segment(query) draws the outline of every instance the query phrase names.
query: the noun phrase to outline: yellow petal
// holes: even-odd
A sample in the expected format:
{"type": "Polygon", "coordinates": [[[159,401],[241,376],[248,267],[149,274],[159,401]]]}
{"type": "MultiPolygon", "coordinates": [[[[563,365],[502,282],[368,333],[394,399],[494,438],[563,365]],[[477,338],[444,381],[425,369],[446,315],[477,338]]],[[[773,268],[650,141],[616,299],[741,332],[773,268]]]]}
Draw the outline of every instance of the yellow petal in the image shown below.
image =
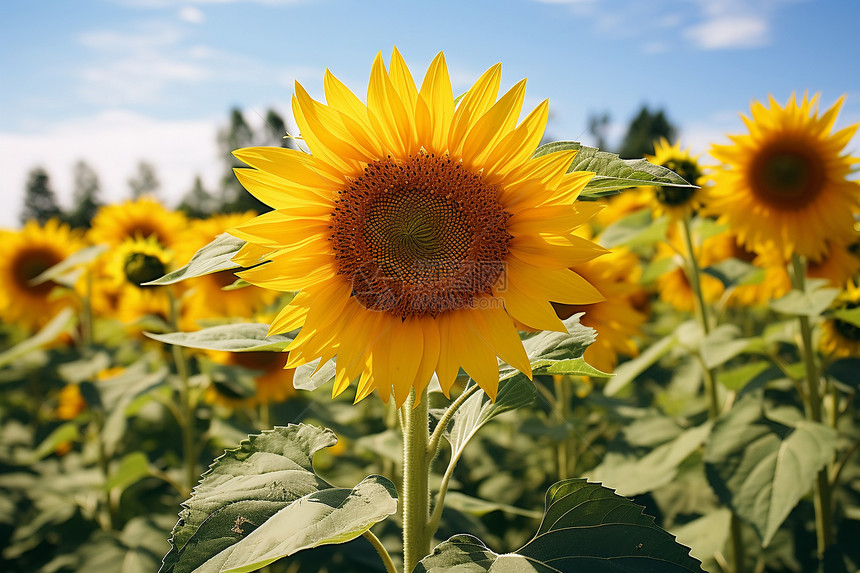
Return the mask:
{"type": "Polygon", "coordinates": [[[498,94],[500,83],[501,64],[496,64],[485,72],[467,92],[460,101],[453,115],[451,127],[448,137],[448,150],[453,157],[461,157],[462,150],[466,135],[479,119],[494,103],[498,94]]]}
{"type": "Polygon", "coordinates": [[[432,153],[442,156],[447,150],[448,136],[454,112],[454,102],[452,88],[443,52],[439,52],[428,69],[420,90],[420,102],[417,107],[416,114],[416,121],[420,142],[432,153]]]}

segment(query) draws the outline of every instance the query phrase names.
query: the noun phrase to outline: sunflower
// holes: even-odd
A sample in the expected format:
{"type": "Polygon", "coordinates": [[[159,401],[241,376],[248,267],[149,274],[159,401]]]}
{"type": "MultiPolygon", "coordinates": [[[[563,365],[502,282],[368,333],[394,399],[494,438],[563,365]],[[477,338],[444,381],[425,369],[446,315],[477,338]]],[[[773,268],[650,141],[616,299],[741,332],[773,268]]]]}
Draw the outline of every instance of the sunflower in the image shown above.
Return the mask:
{"type": "MultiPolygon", "coordinates": [[[[860,327],[847,321],[836,318],[831,318],[824,321],[821,325],[821,334],[819,340],[819,346],[822,352],[834,358],[849,357],[860,357],[860,327]]],[[[860,286],[850,283],[831,305],[831,310],[848,310],[860,307],[860,286]]]]}
{"type": "MultiPolygon", "coordinates": [[[[642,189],[651,196],[652,213],[655,218],[665,214],[672,219],[680,219],[691,215],[701,206],[701,189],[695,188],[653,186],[642,189]]],[[[697,184],[702,175],[698,162],[698,156],[691,155],[688,149],[681,149],[679,141],[672,145],[662,137],[654,143],[656,153],[652,156],[646,154],[645,158],[651,163],[665,167],[675,172],[685,180],[693,185],[697,184]]]]}
{"type": "Polygon", "coordinates": [[[115,293],[115,302],[114,315],[122,322],[130,323],[148,315],[154,315],[168,321],[170,316],[170,301],[165,287],[140,285],[158,278],[169,272],[173,258],[171,252],[164,249],[153,235],[148,238],[129,238],[108,253],[108,257],[105,267],[105,281],[109,290],[115,293]]]}
{"type": "Polygon", "coordinates": [[[165,248],[171,248],[177,245],[180,236],[187,226],[186,217],[180,212],[170,211],[152,198],[142,197],[134,201],[128,200],[122,203],[102,206],[94,217],[88,236],[91,243],[117,246],[128,239],[152,237],[165,248]]]}
{"type": "Polygon", "coordinates": [[[239,180],[257,198],[276,209],[228,231],[269,253],[270,262],[238,274],[253,284],[280,291],[300,291],[272,322],[271,334],[302,328],[291,346],[288,368],[337,355],[336,396],[358,378],[356,401],[375,391],[387,402],[393,390],[396,405],[402,405],[413,387],[419,397],[435,371],[446,395],[461,367],[493,398],[498,388],[498,357],[527,374],[532,371],[513,319],[536,329],[565,330],[549,302],[587,304],[603,300],[598,290],[568,268],[603,253],[598,245],[570,234],[587,220],[594,209],[579,209],[574,202],[593,174],[567,171],[576,152],[567,150],[533,158],[547,122],[546,100],[517,124],[525,94],[525,79],[498,99],[501,65],[493,66],[455,103],[443,53],[434,58],[419,90],[396,48],[387,71],[380,54],[374,60],[365,104],[329,72],[324,75],[327,104],[314,101],[297,82],[292,111],[310,153],[280,148],[247,148],[234,154],[252,168],[235,170],[239,180]]]}
{"type": "MultiPolygon", "coordinates": [[[[271,304],[279,294],[275,291],[253,286],[224,291],[224,288],[234,284],[237,278],[232,270],[226,270],[187,280],[186,285],[194,291],[188,300],[188,313],[193,321],[209,318],[232,317],[249,318],[262,307],[271,304]]],[[[189,261],[196,252],[230,227],[238,224],[254,216],[254,213],[216,215],[207,219],[193,221],[175,249],[177,264],[189,261]]]]}
{"type": "Polygon", "coordinates": [[[294,369],[285,369],[288,353],[268,352],[217,352],[213,351],[206,354],[216,363],[231,366],[238,366],[256,372],[254,379],[256,390],[255,396],[248,398],[236,398],[227,387],[217,384],[211,384],[207,389],[204,396],[208,403],[217,403],[230,408],[253,407],[261,405],[284,402],[296,394],[293,385],[294,369]]]}
{"type": "MultiPolygon", "coordinates": [[[[674,258],[677,263],[675,267],[659,276],[656,280],[656,285],[660,300],[668,303],[677,310],[684,312],[693,312],[695,308],[695,296],[685,268],[684,256],[679,253],[685,252],[681,239],[675,229],[670,229],[667,242],[658,243],[654,259],[656,261],[670,257],[674,258]]],[[[709,304],[718,300],[724,291],[723,283],[715,277],[703,272],[700,276],[700,284],[705,303],[709,304]]],[[[700,245],[695,245],[696,251],[695,255],[700,266],[704,268],[715,262],[709,244],[716,239],[710,236],[700,245]]]]}
{"type": "Polygon", "coordinates": [[[66,384],[60,391],[58,397],[58,404],[55,411],[56,417],[61,420],[71,420],[75,418],[87,408],[87,403],[81,393],[79,384],[66,384]]]}
{"type": "Polygon", "coordinates": [[[625,190],[618,194],[610,196],[599,202],[605,207],[595,215],[590,222],[591,226],[595,233],[599,233],[605,228],[630,214],[637,212],[649,205],[651,200],[649,194],[652,192],[643,187],[636,187],[625,190]]]}
{"type": "Polygon", "coordinates": [[[842,288],[850,280],[856,276],[860,270],[860,259],[850,247],[830,243],[827,254],[817,260],[809,259],[807,266],[806,275],[809,277],[826,279],[831,287],[842,288]]]}
{"type": "Polygon", "coordinates": [[[31,281],[49,268],[60,262],[84,246],[82,237],[64,224],[52,219],[43,226],[31,220],[19,231],[9,231],[4,233],[0,242],[0,278],[4,287],[0,290],[0,318],[7,322],[17,324],[28,330],[34,330],[44,326],[60,309],[77,303],[72,291],[55,291],[56,283],[50,280],[34,286],[31,281]]]}
{"type": "Polygon", "coordinates": [[[740,284],[733,287],[727,301],[728,305],[734,307],[744,307],[766,305],[786,294],[791,288],[790,278],[787,273],[785,264],[781,257],[772,252],[759,254],[750,251],[738,242],[737,236],[727,230],[706,240],[703,244],[704,251],[703,256],[711,264],[718,263],[733,258],[750,264],[761,269],[762,275],[760,282],[751,282],[747,284],[740,284]]]}
{"type": "Polygon", "coordinates": [[[578,312],[585,312],[580,321],[583,325],[593,328],[597,331],[597,340],[586,348],[584,356],[587,363],[604,372],[611,372],[617,364],[619,354],[634,358],[639,353],[634,339],[640,332],[640,328],[647,318],[645,314],[637,310],[634,304],[635,296],[641,289],[636,282],[641,272],[638,257],[625,248],[619,248],[605,255],[574,267],[575,271],[597,288],[606,299],[601,302],[585,305],[568,305],[553,303],[559,318],[566,318],[578,312]]]}
{"type": "Polygon", "coordinates": [[[828,239],[842,246],[854,240],[854,214],[860,205],[860,183],[846,179],[860,159],[841,153],[858,128],[856,124],[831,134],[843,97],[819,117],[817,94],[810,99],[805,94],[799,105],[793,94],[784,107],[770,97],[768,108],[756,101],[752,106],[752,119],[742,116],[750,133],[730,137],[732,144],[712,146],[711,153],[722,164],[709,176],[714,186],[708,191],[707,211],[719,216],[721,222],[726,222],[746,247],[757,252],[776,250],[786,261],[794,254],[817,260],[826,255],[828,239]]]}

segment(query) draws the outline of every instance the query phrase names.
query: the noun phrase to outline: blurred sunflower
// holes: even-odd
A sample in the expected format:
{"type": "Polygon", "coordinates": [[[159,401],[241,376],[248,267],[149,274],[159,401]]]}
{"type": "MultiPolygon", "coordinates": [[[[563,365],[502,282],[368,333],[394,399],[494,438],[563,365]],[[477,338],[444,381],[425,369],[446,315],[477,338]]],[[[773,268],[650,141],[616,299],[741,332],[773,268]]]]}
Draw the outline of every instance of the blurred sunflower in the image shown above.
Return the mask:
{"type": "MultiPolygon", "coordinates": [[[[677,310],[684,312],[693,312],[695,308],[695,296],[685,268],[682,242],[678,234],[674,229],[670,229],[668,241],[659,243],[653,261],[657,261],[670,257],[674,258],[677,263],[675,267],[659,276],[656,280],[656,285],[660,300],[669,304],[677,310]]],[[[724,291],[723,283],[715,277],[703,272],[700,276],[700,283],[704,300],[706,304],[712,303],[718,300],[724,291]]],[[[708,244],[715,239],[711,236],[701,245],[695,245],[697,261],[702,269],[715,262],[708,244]]]]}
{"type": "Polygon", "coordinates": [[[563,319],[579,312],[585,312],[579,322],[597,330],[597,340],[586,348],[584,356],[587,363],[604,372],[612,372],[617,364],[619,354],[634,358],[639,353],[634,339],[640,332],[640,327],[648,319],[645,314],[637,310],[634,304],[634,296],[642,290],[637,281],[641,271],[638,257],[625,248],[618,248],[600,257],[572,268],[592,285],[605,297],[604,301],[586,305],[553,304],[558,316],[563,319]]]}
{"type": "MultiPolygon", "coordinates": [[[[834,358],[847,357],[860,357],[860,327],[847,321],[836,318],[829,318],[821,323],[821,334],[819,340],[819,346],[822,352],[834,358]]],[[[860,286],[850,283],[831,305],[831,311],[854,309],[860,307],[860,286]]]]}
{"type": "Polygon", "coordinates": [[[636,187],[627,189],[618,194],[610,196],[600,202],[605,207],[596,214],[590,222],[592,228],[595,233],[599,233],[605,228],[628,215],[639,211],[649,205],[651,199],[650,195],[652,192],[643,187],[636,187]]]}
{"type": "Polygon", "coordinates": [[[58,397],[58,404],[55,413],[56,417],[61,420],[71,420],[75,418],[87,408],[87,404],[81,393],[79,384],[66,384],[60,391],[58,397]]]}
{"type": "Polygon", "coordinates": [[[228,232],[268,251],[270,262],[239,274],[255,285],[282,291],[301,291],[271,324],[271,334],[303,328],[291,346],[288,367],[337,356],[337,374],[333,392],[337,395],[358,378],[357,401],[376,390],[386,402],[393,391],[396,404],[402,405],[413,386],[419,396],[435,371],[447,394],[461,366],[493,398],[498,388],[497,356],[530,376],[531,368],[513,319],[537,329],[564,330],[549,301],[583,305],[603,300],[598,290],[568,268],[596,257],[604,249],[569,232],[586,222],[594,209],[579,209],[573,202],[594,174],[567,171],[576,152],[562,151],[533,158],[547,122],[546,100],[517,124],[525,95],[524,79],[497,100],[501,65],[492,66],[456,103],[443,54],[434,59],[419,90],[396,48],[387,71],[380,54],[373,62],[366,105],[328,71],[324,77],[327,105],[313,100],[297,82],[292,111],[310,154],[282,148],[248,148],[234,153],[252,169],[236,169],[236,176],[254,196],[276,209],[228,232]]]}
{"type": "Polygon", "coordinates": [[[722,164],[709,176],[714,186],[708,190],[707,211],[727,223],[746,247],[757,252],[776,250],[786,261],[794,254],[818,260],[827,254],[827,240],[843,245],[854,240],[854,214],[860,206],[860,183],[846,179],[860,159],[841,153],[858,128],[856,124],[831,134],[843,97],[819,118],[817,94],[810,99],[806,94],[798,104],[794,95],[782,106],[771,97],[768,108],[756,101],[752,106],[752,119],[742,116],[749,134],[731,136],[732,144],[712,146],[711,153],[722,164]]]}
{"type": "Polygon", "coordinates": [[[712,264],[717,263],[733,258],[750,264],[761,269],[760,281],[737,285],[732,290],[726,304],[733,307],[745,307],[766,305],[786,294],[791,288],[790,278],[787,273],[785,264],[781,257],[772,252],[768,253],[757,254],[749,250],[739,243],[737,238],[734,234],[727,230],[705,241],[703,245],[705,252],[703,256],[712,264]]]}
{"type": "Polygon", "coordinates": [[[207,352],[207,356],[217,363],[230,366],[238,366],[256,372],[254,379],[256,390],[255,396],[248,398],[237,397],[226,385],[214,383],[207,388],[203,398],[208,402],[219,404],[228,408],[254,407],[261,405],[284,402],[296,394],[293,385],[294,369],[285,369],[289,353],[281,352],[207,352]]]}
{"type": "Polygon", "coordinates": [[[105,266],[106,278],[116,294],[115,317],[126,323],[132,323],[145,316],[153,315],[168,321],[170,316],[170,300],[164,287],[141,286],[141,284],[158,278],[169,272],[173,254],[164,248],[153,235],[147,238],[129,238],[109,252],[107,262],[105,266]]]}
{"type": "MultiPolygon", "coordinates": [[[[672,219],[679,219],[690,216],[700,207],[702,193],[700,188],[687,188],[656,186],[640,188],[651,197],[652,214],[655,218],[665,214],[672,219]]],[[[698,161],[698,156],[691,155],[688,149],[681,149],[680,141],[672,145],[662,136],[655,144],[655,152],[654,156],[646,155],[646,159],[653,164],[665,167],[680,175],[684,180],[697,186],[702,174],[698,161]]]]}
{"type": "Polygon", "coordinates": [[[9,231],[4,233],[0,242],[0,279],[4,287],[0,290],[0,318],[6,322],[20,325],[27,330],[34,330],[43,326],[62,308],[76,304],[74,292],[54,290],[58,285],[50,280],[37,285],[30,284],[32,280],[49,268],[60,262],[84,246],[83,240],[80,234],[71,230],[68,225],[52,219],[43,226],[31,220],[19,231],[9,231]]]}
{"type": "Polygon", "coordinates": [[[181,212],[168,210],[153,198],[142,197],[134,201],[128,200],[118,204],[112,204],[101,207],[93,218],[88,236],[91,243],[117,246],[128,239],[152,237],[165,248],[171,248],[177,245],[179,238],[187,225],[187,220],[181,212]]]}
{"type": "Polygon", "coordinates": [[[807,277],[827,279],[830,285],[837,288],[842,288],[860,272],[860,258],[853,252],[851,248],[829,242],[827,254],[818,259],[809,259],[806,272],[807,277]]]}
{"type": "MultiPolygon", "coordinates": [[[[224,288],[234,284],[237,278],[233,270],[227,270],[187,280],[186,285],[195,291],[188,299],[188,310],[189,320],[195,322],[200,319],[226,317],[249,318],[262,307],[271,304],[278,296],[277,291],[251,286],[225,291],[224,288]]],[[[177,264],[189,261],[196,252],[226,230],[247,220],[256,214],[251,212],[242,214],[217,215],[204,220],[192,221],[175,249],[177,264]]]]}

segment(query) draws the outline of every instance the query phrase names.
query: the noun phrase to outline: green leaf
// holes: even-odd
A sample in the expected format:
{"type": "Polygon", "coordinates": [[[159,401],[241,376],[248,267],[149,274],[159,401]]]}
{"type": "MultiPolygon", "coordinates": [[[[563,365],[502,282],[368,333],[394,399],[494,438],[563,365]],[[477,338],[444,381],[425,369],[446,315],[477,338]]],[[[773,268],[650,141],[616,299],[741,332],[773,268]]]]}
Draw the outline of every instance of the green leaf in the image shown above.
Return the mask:
{"type": "Polygon", "coordinates": [[[518,515],[536,519],[541,517],[541,513],[515,507],[507,504],[499,503],[477,498],[455,491],[449,491],[445,498],[445,509],[450,508],[455,509],[463,513],[467,513],[478,516],[482,516],[493,511],[501,511],[513,515],[518,515]]]}
{"type": "Polygon", "coordinates": [[[182,267],[144,285],[163,285],[172,284],[183,280],[241,267],[236,263],[231,260],[239,251],[246,242],[223,232],[211,242],[197,251],[189,262],[182,267]]]}
{"type": "Polygon", "coordinates": [[[483,391],[479,391],[470,396],[460,407],[453,416],[451,423],[444,436],[452,446],[452,459],[458,458],[467,444],[482,426],[498,415],[533,403],[536,395],[536,390],[533,383],[522,374],[500,381],[496,401],[491,401],[488,395],[483,391]]]}
{"type": "Polygon", "coordinates": [[[214,326],[191,332],[176,332],[164,334],[144,333],[151,338],[169,344],[199,349],[236,352],[273,351],[283,351],[294,339],[290,336],[282,334],[267,336],[269,325],[260,323],[237,323],[214,326]]]}
{"type": "Polygon", "coordinates": [[[855,308],[842,308],[832,311],[832,318],[848,323],[856,327],[860,327],[860,306],[855,308]]]}
{"type": "Polygon", "coordinates": [[[336,359],[329,360],[320,367],[320,358],[308,363],[297,367],[294,374],[293,385],[296,389],[309,391],[313,391],[335,378],[336,374],[336,359]]]}
{"type": "Polygon", "coordinates": [[[836,448],[837,436],[835,430],[821,424],[800,420],[793,427],[768,419],[761,410],[761,392],[748,395],[736,403],[730,412],[717,420],[705,451],[705,466],[708,479],[721,501],[741,517],[753,525],[764,546],[768,545],[784,520],[802,497],[810,490],[817,472],[831,460],[836,448]]]}
{"type": "Polygon", "coordinates": [[[78,439],[80,435],[78,424],[72,421],[69,421],[59,426],[50,433],[36,448],[29,457],[28,461],[31,463],[44,457],[56,451],[57,447],[67,442],[73,441],[78,439]]]}
{"type": "Polygon", "coordinates": [[[719,326],[702,339],[699,348],[699,353],[706,368],[713,369],[744,352],[751,344],[750,339],[739,338],[740,334],[740,328],[732,324],[724,324],[719,326]]]}
{"type": "Polygon", "coordinates": [[[466,535],[458,535],[437,546],[431,555],[423,558],[414,571],[418,573],[439,573],[451,571],[498,572],[530,571],[564,573],[619,573],[633,571],[662,573],[701,572],[700,562],[688,555],[689,549],[679,543],[667,532],[656,525],[653,518],[642,513],[643,508],[600,485],[581,479],[572,479],[556,483],[547,491],[545,515],[535,537],[513,553],[500,555],[487,548],[479,539],[466,535]]]}
{"type": "Polygon", "coordinates": [[[702,269],[703,272],[720,280],[725,288],[729,288],[737,286],[760,284],[765,279],[765,269],[756,266],[748,262],[733,258],[729,258],[702,269]]]}
{"type": "Polygon", "coordinates": [[[717,381],[731,391],[739,391],[759,376],[768,371],[775,371],[771,363],[764,360],[759,360],[730,369],[725,369],[717,372],[717,381]]]}
{"type": "Polygon", "coordinates": [[[794,289],[778,300],[771,302],[770,307],[775,311],[784,314],[815,318],[822,314],[830,305],[839,293],[839,289],[826,287],[822,288],[808,281],[807,288],[804,292],[794,289]]]}
{"type": "Polygon", "coordinates": [[[147,457],[143,452],[138,451],[127,454],[123,457],[116,471],[112,474],[104,486],[106,490],[117,488],[123,490],[145,477],[151,474],[149,467],[149,462],[147,457]]]}
{"type": "Polygon", "coordinates": [[[603,230],[600,236],[600,244],[608,249],[621,246],[635,247],[642,246],[649,246],[665,240],[668,227],[668,218],[663,216],[653,221],[650,209],[642,209],[623,217],[603,230]]]}
{"type": "Polygon", "coordinates": [[[654,165],[643,159],[622,160],[618,155],[582,145],[577,142],[561,141],[544,144],[535,151],[534,158],[558,151],[577,149],[578,153],[568,171],[590,171],[596,174],[583,191],[583,196],[596,196],[632,187],[647,185],[655,185],[696,188],[674,172],[662,166],[654,165]]]}
{"type": "Polygon", "coordinates": [[[689,321],[682,324],[671,333],[653,344],[634,359],[624,362],[615,369],[615,376],[609,380],[603,391],[606,396],[613,396],[624,388],[643,372],[658,361],[661,357],[678,344],[679,340],[691,327],[695,327],[695,321],[689,321]]]}
{"type": "Polygon", "coordinates": [[[661,276],[679,267],[680,263],[675,257],[663,257],[650,263],[645,267],[640,280],[641,284],[648,285],[652,283],[661,276]]]}
{"type": "Polygon", "coordinates": [[[701,425],[684,431],[676,438],[657,447],[644,456],[627,456],[611,452],[606,455],[600,465],[591,471],[589,477],[615,489],[620,495],[633,496],[652,491],[669,483],[674,479],[682,462],[703,444],[711,429],[711,423],[707,422],[701,425]]]}
{"type": "Polygon", "coordinates": [[[33,336],[0,353],[0,367],[5,366],[20,357],[49,344],[55,341],[60,334],[70,331],[76,323],[76,318],[73,309],[66,307],[61,310],[37,333],[33,336]]]}
{"type": "Polygon", "coordinates": [[[331,430],[300,424],[276,428],[253,436],[217,459],[186,502],[171,538],[172,549],[165,557],[161,572],[168,573],[230,571],[252,571],[281,557],[303,549],[329,543],[342,543],[360,535],[372,525],[396,511],[396,496],[393,484],[381,476],[370,476],[353,489],[334,488],[314,473],[312,459],[315,452],[335,444],[337,439],[331,430]]]}
{"type": "Polygon", "coordinates": [[[97,381],[91,385],[98,393],[99,399],[106,416],[102,432],[106,453],[112,454],[124,436],[127,423],[126,410],[135,398],[140,396],[163,383],[167,377],[168,371],[167,367],[162,365],[156,372],[149,372],[149,366],[146,360],[141,360],[127,368],[122,374],[112,378],[97,381]]]}
{"type": "Polygon", "coordinates": [[[84,266],[93,261],[109,249],[107,245],[93,245],[81,249],[69,256],[59,263],[47,269],[30,281],[30,284],[36,285],[51,281],[71,288],[85,270],[84,266]]]}

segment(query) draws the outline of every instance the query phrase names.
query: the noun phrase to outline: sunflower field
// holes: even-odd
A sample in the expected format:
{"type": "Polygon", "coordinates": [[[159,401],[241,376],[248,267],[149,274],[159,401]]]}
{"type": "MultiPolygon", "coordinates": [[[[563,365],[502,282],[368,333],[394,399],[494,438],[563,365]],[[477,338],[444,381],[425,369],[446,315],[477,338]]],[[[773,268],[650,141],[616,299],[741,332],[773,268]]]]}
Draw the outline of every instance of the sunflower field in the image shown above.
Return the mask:
{"type": "Polygon", "coordinates": [[[190,218],[148,197],[100,207],[86,233],[55,220],[0,232],[0,385],[0,569],[10,572],[448,572],[860,572],[860,396],[860,184],[856,177],[857,125],[836,128],[842,98],[827,106],[816,93],[758,102],[742,115],[746,129],[712,145],[707,162],[676,141],[656,140],[654,155],[632,160],[571,141],[542,142],[550,105],[524,110],[525,80],[500,95],[501,66],[489,68],[465,94],[455,98],[444,56],[440,53],[418,83],[395,48],[387,66],[380,54],[373,63],[365,100],[326,70],[324,104],[295,84],[296,148],[237,148],[235,177],[268,211],[190,218]]]}

